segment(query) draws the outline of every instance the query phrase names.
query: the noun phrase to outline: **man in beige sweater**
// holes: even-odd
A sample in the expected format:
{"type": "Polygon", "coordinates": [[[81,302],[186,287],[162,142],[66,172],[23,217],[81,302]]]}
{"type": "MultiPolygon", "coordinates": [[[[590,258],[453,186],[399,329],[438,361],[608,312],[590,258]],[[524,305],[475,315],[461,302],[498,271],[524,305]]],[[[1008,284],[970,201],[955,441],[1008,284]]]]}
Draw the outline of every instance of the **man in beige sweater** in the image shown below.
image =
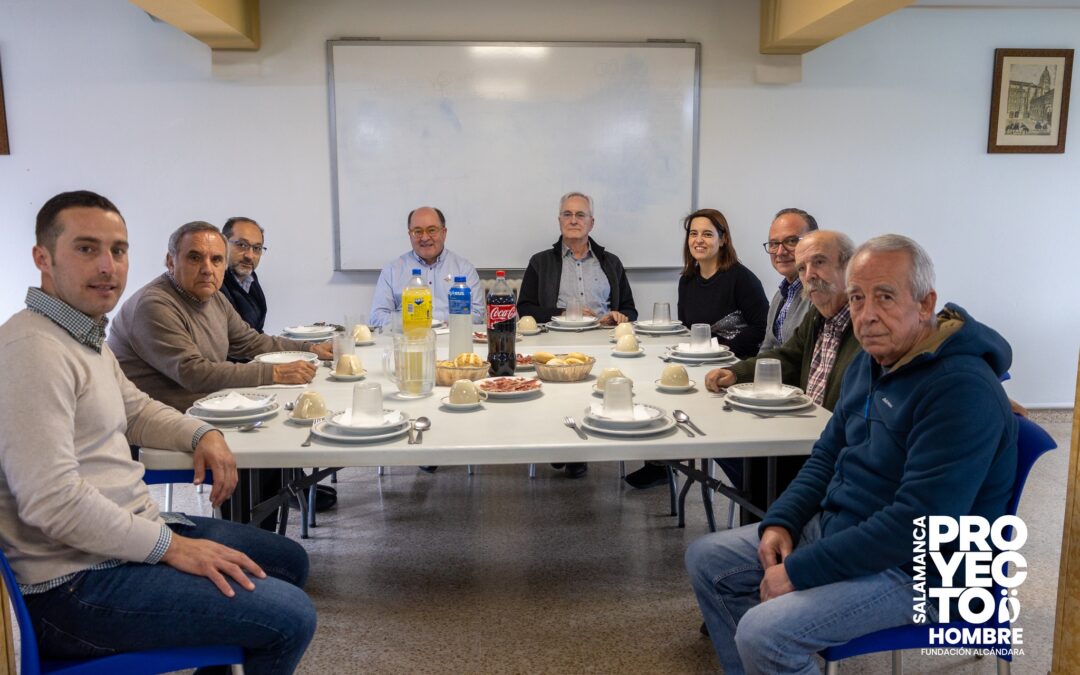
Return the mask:
{"type": "Polygon", "coordinates": [[[229,356],[249,358],[270,351],[312,351],[325,361],[333,358],[330,344],[315,344],[261,334],[246,323],[219,291],[228,263],[226,240],[216,227],[206,222],[196,221],[182,226],[170,236],[166,261],[167,272],[150,282],[126,300],[115,318],[108,341],[127,377],[150,396],[183,411],[197,399],[223,389],[271,384],[303,384],[313,379],[317,367],[304,360],[275,365],[261,362],[233,363],[226,361],[229,356]]]}
{"type": "Polygon", "coordinates": [[[45,659],[77,659],[135,650],[220,644],[243,645],[247,673],[292,672],[313,635],[316,614],[302,587],[308,572],[307,554],[295,542],[249,527],[206,518],[160,513],[142,480],[143,466],[130,458],[128,442],[193,453],[197,484],[209,469],[214,472],[213,505],[221,504],[236,487],[236,463],[221,433],[146,396],[125,377],[105,341],[106,315],[123,293],[128,269],[126,224],[114,204],[97,194],[79,191],[56,195],[38,213],[34,262],[41,273],[41,288],[29,288],[26,308],[0,326],[0,370],[6,377],[0,396],[0,547],[11,563],[37,630],[38,645],[45,659]]]}

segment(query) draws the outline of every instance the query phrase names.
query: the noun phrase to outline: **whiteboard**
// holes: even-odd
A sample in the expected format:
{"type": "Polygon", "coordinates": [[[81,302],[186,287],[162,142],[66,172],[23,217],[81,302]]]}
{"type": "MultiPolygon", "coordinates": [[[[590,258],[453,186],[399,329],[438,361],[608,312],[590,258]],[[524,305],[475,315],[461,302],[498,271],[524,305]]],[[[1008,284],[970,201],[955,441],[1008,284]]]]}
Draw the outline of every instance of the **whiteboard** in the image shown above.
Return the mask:
{"type": "Polygon", "coordinates": [[[332,172],[337,270],[376,270],[410,248],[406,227],[407,213],[422,204],[440,208],[447,217],[447,247],[470,260],[478,269],[524,269],[530,256],[558,240],[558,199],[565,192],[580,191],[594,197],[594,239],[619,256],[628,268],[666,268],[682,266],[680,220],[696,207],[700,48],[697,43],[528,43],[332,40],[327,42],[332,172]]]}

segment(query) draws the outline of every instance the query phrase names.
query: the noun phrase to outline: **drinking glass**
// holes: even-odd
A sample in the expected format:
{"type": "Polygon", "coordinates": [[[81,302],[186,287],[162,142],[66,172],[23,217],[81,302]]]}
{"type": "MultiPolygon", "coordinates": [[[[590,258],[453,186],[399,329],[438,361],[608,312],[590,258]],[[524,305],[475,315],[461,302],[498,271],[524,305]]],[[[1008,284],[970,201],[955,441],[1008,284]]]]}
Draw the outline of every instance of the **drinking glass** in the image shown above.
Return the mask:
{"type": "Polygon", "coordinates": [[[612,377],[606,381],[604,388],[603,410],[605,415],[614,419],[633,419],[633,404],[632,383],[630,379],[623,377],[612,377]]]}
{"type": "Polygon", "coordinates": [[[393,347],[385,351],[383,357],[383,369],[386,377],[399,387],[399,398],[419,398],[429,395],[434,388],[436,363],[435,354],[436,339],[434,331],[428,329],[422,336],[407,336],[400,333],[393,335],[393,347]]]}
{"type": "Polygon", "coordinates": [[[351,423],[360,426],[372,426],[383,423],[383,398],[381,384],[374,382],[357,383],[353,389],[353,393],[351,413],[351,423]]]}
{"type": "Polygon", "coordinates": [[[333,336],[333,368],[336,370],[339,361],[342,355],[351,355],[355,354],[355,342],[351,333],[348,329],[344,332],[335,332],[333,336]]]}
{"type": "Polygon", "coordinates": [[[705,352],[710,350],[712,340],[710,324],[704,323],[696,323],[691,326],[690,350],[693,352],[705,352]]]}
{"type": "Polygon", "coordinates": [[[756,361],[753,391],[756,395],[764,397],[779,397],[782,392],[781,365],[779,359],[761,358],[756,361]]]}
{"type": "Polygon", "coordinates": [[[671,323],[670,304],[666,302],[656,302],[653,306],[653,316],[652,321],[654,325],[665,325],[671,323]]]}
{"type": "Polygon", "coordinates": [[[569,321],[580,321],[583,317],[583,306],[580,300],[572,299],[568,301],[567,306],[564,312],[564,317],[569,321]]]}

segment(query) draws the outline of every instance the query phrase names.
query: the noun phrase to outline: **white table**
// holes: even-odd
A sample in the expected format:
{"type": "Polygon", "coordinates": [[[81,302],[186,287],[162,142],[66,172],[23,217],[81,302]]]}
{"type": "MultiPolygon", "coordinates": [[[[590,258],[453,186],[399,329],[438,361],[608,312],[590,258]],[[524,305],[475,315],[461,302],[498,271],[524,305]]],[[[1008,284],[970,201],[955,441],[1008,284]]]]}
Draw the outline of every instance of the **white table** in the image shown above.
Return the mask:
{"type": "MultiPolygon", "coordinates": [[[[723,412],[721,399],[704,389],[704,375],[715,365],[687,367],[697,387],[689,393],[674,394],[658,391],[654,384],[665,364],[658,359],[666,346],[688,337],[641,338],[647,355],[633,359],[611,356],[610,329],[600,329],[576,333],[545,333],[518,341],[518,352],[549,351],[581,351],[598,359],[587,381],[572,383],[544,382],[541,395],[519,400],[487,400],[479,410],[453,413],[438,404],[450,389],[437,386],[432,396],[420,399],[397,399],[396,388],[381,373],[382,350],[389,344],[388,336],[378,336],[376,345],[356,349],[368,372],[368,380],[382,383],[387,408],[401,410],[411,418],[426,415],[433,427],[424,433],[422,445],[408,445],[406,434],[394,440],[368,444],[337,443],[316,438],[309,448],[299,446],[308,437],[309,428],[287,423],[284,409],[254,432],[240,433],[227,427],[223,429],[240,468],[331,467],[402,465],[461,465],[730,457],[774,456],[807,454],[831,415],[826,409],[814,408],[810,417],[776,417],[765,419],[740,411],[723,412]],[[634,381],[635,402],[656,405],[670,414],[673,409],[683,409],[707,435],[691,438],[678,428],[652,437],[618,438],[591,434],[584,441],[562,422],[567,415],[580,421],[588,404],[601,400],[591,394],[596,375],[605,367],[618,367],[634,381]]],[[[323,366],[310,386],[323,393],[331,411],[349,407],[353,384],[328,379],[331,371],[323,366]]],[[[190,454],[143,448],[140,458],[149,469],[190,469],[190,454]]],[[[288,389],[278,391],[279,401],[292,400],[300,392],[288,389]]],[[[439,336],[437,354],[445,354],[447,336],[439,336]]],[[[474,345],[481,355],[486,354],[486,345],[474,345]]]]}

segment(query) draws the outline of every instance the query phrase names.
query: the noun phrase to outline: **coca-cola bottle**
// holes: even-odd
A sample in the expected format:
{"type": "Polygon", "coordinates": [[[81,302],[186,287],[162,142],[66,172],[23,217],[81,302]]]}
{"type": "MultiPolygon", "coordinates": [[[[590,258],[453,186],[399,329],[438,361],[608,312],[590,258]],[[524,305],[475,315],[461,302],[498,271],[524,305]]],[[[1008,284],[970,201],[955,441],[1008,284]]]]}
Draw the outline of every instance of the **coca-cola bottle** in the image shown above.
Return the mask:
{"type": "Polygon", "coordinates": [[[516,367],[516,333],[517,315],[514,295],[506,281],[504,271],[496,271],[496,282],[487,297],[487,324],[489,375],[494,376],[514,376],[516,367]]]}

